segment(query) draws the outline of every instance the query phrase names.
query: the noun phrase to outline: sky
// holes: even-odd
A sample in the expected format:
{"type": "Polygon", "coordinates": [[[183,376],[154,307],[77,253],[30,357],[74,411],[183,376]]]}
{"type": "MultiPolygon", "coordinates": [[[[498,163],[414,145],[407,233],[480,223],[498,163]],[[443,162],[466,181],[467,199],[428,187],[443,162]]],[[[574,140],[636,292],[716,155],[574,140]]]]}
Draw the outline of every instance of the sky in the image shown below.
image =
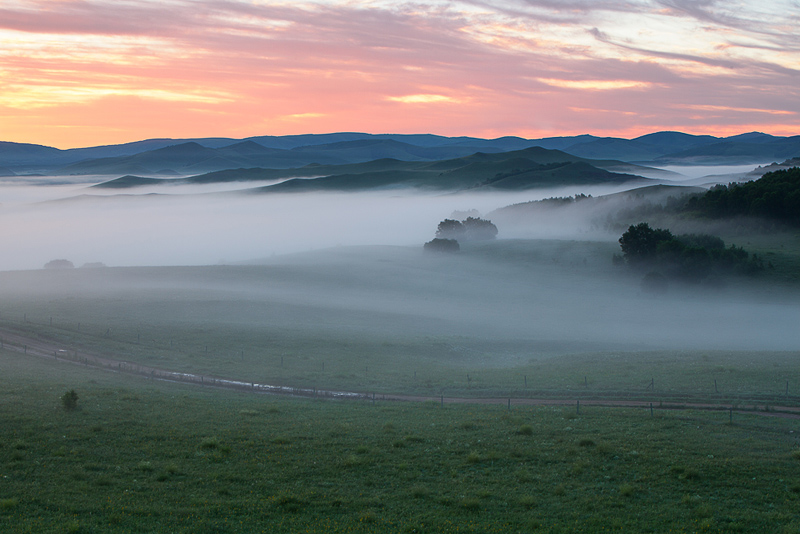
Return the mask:
{"type": "Polygon", "coordinates": [[[584,134],[631,138],[655,131],[670,130],[725,136],[757,130],[775,135],[800,135],[800,0],[479,0],[414,2],[330,0],[310,2],[251,0],[0,0],[0,141],[33,143],[64,148],[115,144],[150,138],[233,137],[354,131],[372,133],[427,133],[489,137],[513,135],[529,138],[584,134]]]}

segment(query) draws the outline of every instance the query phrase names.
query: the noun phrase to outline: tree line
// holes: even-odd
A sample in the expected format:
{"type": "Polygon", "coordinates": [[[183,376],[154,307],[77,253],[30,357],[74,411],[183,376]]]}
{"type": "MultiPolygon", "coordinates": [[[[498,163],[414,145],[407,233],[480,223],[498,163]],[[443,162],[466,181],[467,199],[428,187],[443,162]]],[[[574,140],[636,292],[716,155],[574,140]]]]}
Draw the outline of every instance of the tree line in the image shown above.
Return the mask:
{"type": "Polygon", "coordinates": [[[660,279],[674,278],[692,282],[702,281],[713,274],[754,274],[764,269],[763,260],[756,255],[734,245],[727,247],[721,238],[706,234],[694,234],[674,235],[669,229],[651,228],[648,223],[643,222],[629,227],[619,240],[623,256],[615,256],[615,263],[624,263],[637,270],[648,272],[648,277],[644,280],[656,285],[661,283],[660,279]]]}
{"type": "Polygon", "coordinates": [[[706,217],[723,218],[742,216],[762,217],[779,221],[795,226],[800,226],[800,167],[794,167],[789,169],[770,172],[763,175],[760,179],[739,184],[717,185],[702,195],[689,197],[683,208],[684,211],[695,212],[706,217]]]}

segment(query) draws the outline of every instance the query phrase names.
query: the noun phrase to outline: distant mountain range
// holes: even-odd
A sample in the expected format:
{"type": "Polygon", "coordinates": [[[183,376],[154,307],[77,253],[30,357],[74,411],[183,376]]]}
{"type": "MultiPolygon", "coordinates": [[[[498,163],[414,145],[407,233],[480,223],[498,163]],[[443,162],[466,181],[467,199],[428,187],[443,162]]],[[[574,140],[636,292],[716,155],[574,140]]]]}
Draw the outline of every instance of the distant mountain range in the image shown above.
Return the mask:
{"type": "Polygon", "coordinates": [[[762,164],[800,156],[800,136],[781,137],[755,132],[729,137],[698,136],[677,132],[658,132],[633,139],[603,138],[587,135],[534,139],[511,137],[488,139],[468,137],[447,137],[428,134],[412,135],[344,133],[252,137],[245,139],[213,138],[191,139],[154,139],[124,144],[64,150],[33,144],[0,142],[0,176],[32,174],[63,175],[104,174],[158,176],[187,176],[241,168],[294,169],[310,165],[348,165],[389,158],[406,162],[430,162],[456,159],[477,154],[493,154],[517,151],[533,147],[561,151],[574,157],[654,166],[675,165],[715,165],[762,164]]]}

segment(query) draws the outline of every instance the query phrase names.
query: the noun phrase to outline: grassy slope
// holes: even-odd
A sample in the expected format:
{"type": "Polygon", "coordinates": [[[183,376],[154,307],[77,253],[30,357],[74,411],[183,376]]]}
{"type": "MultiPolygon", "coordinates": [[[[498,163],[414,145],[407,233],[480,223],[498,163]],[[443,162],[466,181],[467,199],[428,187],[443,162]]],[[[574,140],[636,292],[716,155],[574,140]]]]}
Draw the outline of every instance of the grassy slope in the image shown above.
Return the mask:
{"type": "MultiPolygon", "coordinates": [[[[659,401],[658,395],[706,395],[717,381],[721,400],[746,403],[762,396],[782,396],[789,381],[793,395],[800,378],[794,352],[674,348],[639,342],[628,324],[643,315],[656,322],[687,313],[706,314],[702,305],[719,296],[699,294],[666,315],[659,315],[654,303],[637,295],[638,279],[630,280],[614,271],[609,260],[614,244],[559,241],[507,241],[471,245],[460,258],[432,258],[401,248],[325,251],[267,265],[46,271],[2,273],[0,324],[58,340],[69,350],[76,348],[110,352],[126,360],[167,369],[298,387],[338,388],[366,392],[456,396],[460,395],[527,396],[542,392],[571,394],[626,392],[659,401]],[[604,335],[605,325],[617,333],[604,335]],[[646,389],[654,378],[656,391],[646,389]]],[[[667,325],[661,330],[688,335],[690,320],[667,325]]]]}
{"type": "Polygon", "coordinates": [[[800,525],[797,506],[800,489],[800,465],[792,421],[737,413],[731,426],[726,413],[677,412],[594,408],[532,408],[393,403],[361,404],[280,399],[147,381],[1,352],[0,367],[0,530],[7,532],[438,532],[794,532],[800,525]],[[69,413],[60,408],[58,398],[69,387],[78,390],[80,409],[69,413]]]}

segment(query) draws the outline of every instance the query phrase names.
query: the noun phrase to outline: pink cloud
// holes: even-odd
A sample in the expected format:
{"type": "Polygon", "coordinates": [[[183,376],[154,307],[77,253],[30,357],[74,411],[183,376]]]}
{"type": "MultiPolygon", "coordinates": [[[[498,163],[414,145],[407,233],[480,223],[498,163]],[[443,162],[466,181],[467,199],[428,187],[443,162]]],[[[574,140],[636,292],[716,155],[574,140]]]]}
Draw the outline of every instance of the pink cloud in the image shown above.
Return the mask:
{"type": "MultiPolygon", "coordinates": [[[[492,31],[486,22],[515,20],[519,28],[548,28],[549,20],[573,21],[575,39],[588,38],[583,22],[598,22],[597,10],[652,13],[658,5],[620,1],[596,2],[519,1],[513,9],[476,17],[455,7],[360,7],[356,5],[278,6],[218,0],[205,2],[127,3],[70,1],[58,2],[30,1],[26,9],[0,8],[0,75],[5,88],[0,98],[0,139],[44,143],[62,147],[128,141],[148,137],[233,136],[354,131],[496,136],[507,135],[541,136],[592,133],[599,135],[637,135],[660,129],[727,133],[757,129],[783,134],[799,130],[797,75],[785,58],[798,53],[789,48],[757,56],[716,52],[687,54],[668,45],[655,51],[630,39],[611,38],[603,27],[592,32],[596,44],[565,41],[555,48],[537,46],[534,32],[514,39],[530,46],[511,47],[478,39],[475,32],[492,31]]],[[[675,0],[670,5],[670,18],[701,16],[675,0]]],[[[566,37],[548,34],[551,43],[566,37]]],[[[767,41],[778,33],[770,26],[767,41]]]]}

